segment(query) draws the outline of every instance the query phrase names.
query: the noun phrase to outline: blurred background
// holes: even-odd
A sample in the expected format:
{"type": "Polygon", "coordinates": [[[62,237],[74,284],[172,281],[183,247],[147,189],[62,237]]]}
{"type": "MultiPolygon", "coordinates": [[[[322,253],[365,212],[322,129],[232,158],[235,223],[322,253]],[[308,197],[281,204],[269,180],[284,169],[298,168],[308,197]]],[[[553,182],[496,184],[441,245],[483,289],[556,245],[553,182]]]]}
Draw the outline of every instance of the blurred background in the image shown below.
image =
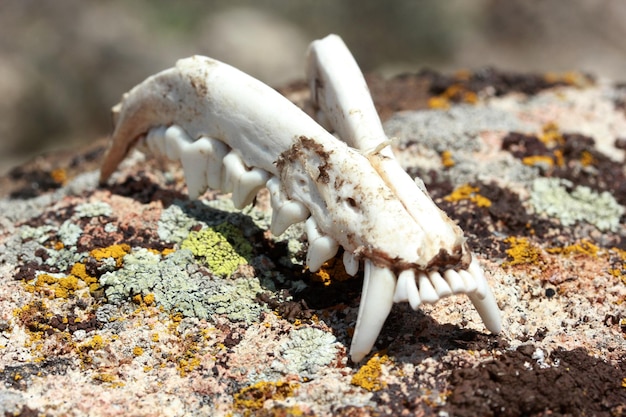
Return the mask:
{"type": "Polygon", "coordinates": [[[106,1],[60,0],[0,0],[0,175],[27,159],[46,151],[89,143],[108,134],[111,128],[110,107],[118,102],[123,93],[148,76],[173,65],[176,59],[194,54],[208,55],[232,64],[273,86],[282,86],[291,81],[303,78],[305,53],[308,43],[329,33],[339,33],[350,47],[364,71],[377,71],[387,76],[406,71],[415,72],[426,67],[442,71],[490,67],[515,71],[561,72],[579,70],[621,81],[626,81],[626,0],[342,0],[196,0],[173,2],[164,0],[106,1]]]}

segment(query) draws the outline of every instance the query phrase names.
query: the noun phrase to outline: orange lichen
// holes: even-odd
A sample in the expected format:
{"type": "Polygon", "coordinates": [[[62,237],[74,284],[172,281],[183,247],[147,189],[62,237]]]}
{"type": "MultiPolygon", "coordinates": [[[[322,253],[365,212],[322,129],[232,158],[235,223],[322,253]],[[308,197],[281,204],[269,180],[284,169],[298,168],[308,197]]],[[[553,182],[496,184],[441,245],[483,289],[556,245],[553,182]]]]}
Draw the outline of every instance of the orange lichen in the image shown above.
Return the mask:
{"type": "Polygon", "coordinates": [[[454,202],[462,200],[468,200],[474,203],[479,207],[491,207],[491,201],[487,198],[479,194],[480,189],[478,187],[474,187],[468,184],[465,184],[458,187],[450,194],[443,199],[450,202],[454,202]]]}
{"type": "Polygon", "coordinates": [[[344,266],[342,262],[336,258],[333,258],[323,264],[319,271],[312,273],[311,277],[312,281],[319,282],[323,283],[324,286],[330,286],[334,280],[340,282],[353,278],[345,272],[344,266]]]}
{"type": "Polygon", "coordinates": [[[587,255],[596,258],[600,248],[584,238],[580,243],[578,243],[562,247],[557,247],[545,249],[548,253],[557,254],[569,255],[574,254],[580,254],[587,255]]]}
{"type": "Polygon", "coordinates": [[[288,398],[294,396],[299,386],[297,382],[275,381],[260,381],[250,386],[242,388],[240,391],[234,394],[234,400],[233,404],[235,409],[242,411],[245,417],[255,415],[257,411],[262,409],[266,401],[271,400],[283,401],[288,398]]]}
{"type": "Polygon", "coordinates": [[[558,124],[551,122],[543,126],[542,133],[539,138],[546,146],[551,147],[558,145],[565,145],[565,140],[562,135],[559,131],[558,124]]]}
{"type": "Polygon", "coordinates": [[[133,349],[133,355],[136,357],[140,356],[144,353],[144,349],[143,348],[139,346],[135,346],[133,349]]]}
{"type": "Polygon", "coordinates": [[[61,168],[57,169],[55,169],[50,172],[50,175],[54,182],[61,185],[65,185],[67,181],[67,174],[65,170],[61,168]]]}
{"type": "Polygon", "coordinates": [[[512,266],[517,265],[532,264],[536,265],[542,262],[542,258],[540,250],[536,248],[524,237],[519,237],[511,236],[505,239],[505,242],[509,244],[510,248],[505,251],[507,255],[511,258],[511,261],[504,262],[502,266],[512,266]]]}
{"type": "Polygon", "coordinates": [[[594,157],[589,151],[585,150],[584,149],[581,153],[580,160],[581,164],[583,167],[587,167],[595,163],[596,161],[594,157]]]}
{"type": "Polygon", "coordinates": [[[522,163],[529,166],[546,166],[549,168],[554,165],[554,160],[551,156],[543,155],[532,155],[534,156],[528,156],[523,158],[522,163]]]}
{"type": "Polygon", "coordinates": [[[455,162],[450,151],[446,150],[441,153],[441,162],[444,167],[447,168],[453,167],[455,164],[455,162]]]}
{"type": "Polygon", "coordinates": [[[383,374],[382,365],[389,363],[390,361],[387,355],[380,356],[377,354],[370,358],[366,364],[362,366],[356,374],[352,377],[351,382],[352,385],[359,386],[371,392],[379,391],[387,386],[386,382],[381,380],[383,374]]]}
{"type": "Polygon", "coordinates": [[[93,249],[89,255],[97,260],[101,260],[107,258],[113,258],[116,262],[116,267],[122,267],[123,257],[129,253],[131,249],[128,244],[116,244],[105,248],[101,248],[93,249]]]}
{"type": "Polygon", "coordinates": [[[427,104],[430,109],[434,109],[443,110],[449,109],[450,105],[450,103],[448,99],[444,97],[438,96],[433,96],[435,97],[430,97],[427,104]]]}

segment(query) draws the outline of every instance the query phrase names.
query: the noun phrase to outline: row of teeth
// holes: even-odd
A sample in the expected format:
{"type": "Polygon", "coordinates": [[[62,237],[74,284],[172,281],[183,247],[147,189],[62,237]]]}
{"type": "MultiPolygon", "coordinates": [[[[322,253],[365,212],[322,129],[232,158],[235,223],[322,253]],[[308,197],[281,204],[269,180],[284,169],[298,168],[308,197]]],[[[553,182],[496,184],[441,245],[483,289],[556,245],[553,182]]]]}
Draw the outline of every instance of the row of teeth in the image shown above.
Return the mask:
{"type": "MultiPolygon", "coordinates": [[[[281,235],[290,225],[304,221],[308,244],[306,263],[312,272],[318,271],[324,263],[336,255],[339,248],[338,242],[320,231],[316,222],[304,204],[290,199],[285,195],[278,178],[262,169],[247,167],[239,153],[220,141],[212,138],[204,137],[194,140],[178,125],[150,129],[143,144],[153,153],[163,155],[172,160],[181,160],[190,198],[197,198],[209,188],[232,194],[234,206],[240,209],[252,203],[258,191],[264,187],[268,187],[272,209],[271,232],[276,236],[281,235]]],[[[482,270],[474,258],[467,269],[422,272],[409,269],[403,270],[397,276],[389,269],[375,265],[367,258],[364,262],[364,286],[351,351],[353,360],[358,361],[370,351],[381,329],[393,303],[408,302],[414,310],[424,303],[434,303],[446,296],[463,293],[468,295],[489,330],[498,332],[499,328],[499,312],[482,270]]],[[[355,275],[359,269],[359,259],[349,251],[343,253],[343,263],[348,274],[355,275]]]]}

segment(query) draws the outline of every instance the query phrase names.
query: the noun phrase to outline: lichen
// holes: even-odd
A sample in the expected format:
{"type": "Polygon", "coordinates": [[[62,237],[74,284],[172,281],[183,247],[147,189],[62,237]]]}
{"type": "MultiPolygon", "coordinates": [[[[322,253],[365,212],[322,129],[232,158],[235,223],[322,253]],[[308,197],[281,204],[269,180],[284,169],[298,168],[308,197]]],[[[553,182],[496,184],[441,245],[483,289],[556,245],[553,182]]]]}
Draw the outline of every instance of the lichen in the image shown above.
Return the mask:
{"type": "Polygon", "coordinates": [[[466,184],[456,188],[453,192],[443,199],[447,201],[452,202],[463,200],[468,200],[474,203],[479,207],[491,207],[491,201],[487,198],[479,194],[480,188],[472,186],[468,184],[466,184]]]}
{"type": "Polygon", "coordinates": [[[158,224],[157,232],[160,239],[166,242],[179,243],[188,236],[189,230],[198,223],[198,221],[184,213],[180,206],[174,204],[162,211],[158,224]]]}
{"type": "Polygon", "coordinates": [[[619,220],[624,211],[624,207],[618,204],[614,197],[608,192],[598,193],[585,186],[574,187],[570,181],[556,178],[537,178],[533,182],[530,202],[537,212],[546,214],[551,217],[558,218],[563,226],[570,226],[583,221],[593,225],[602,231],[616,231],[619,227],[619,220]],[[571,193],[568,188],[572,189],[571,193]]]}
{"type": "Polygon", "coordinates": [[[231,276],[239,266],[247,264],[252,254],[252,247],[242,234],[240,230],[227,223],[223,223],[212,228],[206,228],[196,232],[192,232],[181,242],[181,248],[190,250],[196,258],[199,258],[202,262],[208,266],[213,273],[222,276],[231,276]]]}
{"type": "Polygon", "coordinates": [[[313,378],[316,373],[323,367],[329,364],[336,358],[337,350],[337,343],[336,338],[332,334],[313,327],[307,327],[291,331],[289,340],[281,344],[280,348],[282,360],[273,362],[272,366],[275,370],[287,373],[297,374],[307,378],[313,378]]]}
{"type": "Polygon", "coordinates": [[[531,243],[526,237],[519,237],[511,236],[505,239],[505,242],[511,246],[506,250],[506,254],[511,258],[511,260],[503,263],[503,266],[509,266],[529,264],[537,265],[543,262],[540,250],[531,244],[531,243]]]}
{"type": "Polygon", "coordinates": [[[86,218],[103,216],[104,217],[110,217],[113,211],[111,206],[104,202],[94,202],[92,203],[84,203],[76,206],[75,211],[75,215],[80,218],[86,218]]]}
{"type": "Polygon", "coordinates": [[[383,375],[382,366],[390,362],[390,360],[387,355],[380,356],[376,354],[354,374],[351,380],[351,384],[365,389],[371,392],[379,391],[387,386],[386,382],[381,379],[383,375]]]}
{"type": "Polygon", "coordinates": [[[235,393],[233,404],[234,408],[241,411],[245,417],[256,415],[256,412],[264,407],[265,402],[269,400],[282,401],[294,396],[299,387],[299,383],[282,381],[260,381],[250,386],[242,388],[239,392],[235,393]]]}
{"type": "Polygon", "coordinates": [[[63,223],[59,228],[57,234],[61,242],[66,246],[75,246],[78,240],[82,233],[82,230],[79,226],[68,220],[63,223]]]}

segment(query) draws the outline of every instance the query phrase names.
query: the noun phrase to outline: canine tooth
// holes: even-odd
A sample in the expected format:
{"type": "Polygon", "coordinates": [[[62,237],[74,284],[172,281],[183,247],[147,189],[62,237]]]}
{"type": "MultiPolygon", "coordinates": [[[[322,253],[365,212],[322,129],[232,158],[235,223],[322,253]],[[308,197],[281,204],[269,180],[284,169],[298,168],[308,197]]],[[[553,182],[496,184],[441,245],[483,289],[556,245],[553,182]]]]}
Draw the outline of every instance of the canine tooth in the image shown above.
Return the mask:
{"type": "Polygon", "coordinates": [[[243,161],[236,151],[232,150],[223,158],[223,168],[221,190],[225,193],[229,193],[233,191],[236,184],[246,171],[245,165],[243,161]]]}
{"type": "Polygon", "coordinates": [[[500,332],[502,327],[501,320],[500,311],[494,296],[490,288],[489,287],[483,299],[478,294],[474,293],[467,294],[472,302],[485,325],[486,328],[492,333],[496,334],[500,332]]]}
{"type": "Polygon", "coordinates": [[[396,279],[393,273],[389,269],[376,266],[367,258],[364,263],[364,280],[363,287],[355,329],[350,348],[350,355],[353,362],[358,362],[364,358],[371,350],[390,311],[393,303],[393,299],[396,283],[396,279]]]}
{"type": "Polygon", "coordinates": [[[463,279],[465,283],[465,292],[469,294],[470,293],[474,293],[477,289],[478,287],[475,278],[466,270],[462,269],[458,271],[459,274],[463,279]]]}
{"type": "Polygon", "coordinates": [[[452,291],[450,287],[443,278],[440,273],[436,271],[431,271],[433,272],[429,272],[428,277],[433,285],[437,294],[441,298],[451,295],[452,291]]]}
{"type": "Polygon", "coordinates": [[[456,294],[465,292],[465,284],[463,279],[454,269],[449,269],[444,272],[444,278],[449,285],[453,293],[456,294]]]}
{"type": "Polygon", "coordinates": [[[305,205],[297,201],[289,200],[285,195],[281,187],[280,180],[276,177],[272,177],[265,183],[270,193],[270,200],[272,208],[272,216],[270,230],[274,236],[280,236],[290,225],[304,221],[311,215],[305,205]]]}
{"type": "Polygon", "coordinates": [[[418,280],[419,292],[421,300],[425,303],[434,303],[440,299],[436,292],[427,275],[422,272],[418,273],[418,274],[418,280]]]}
{"type": "Polygon", "coordinates": [[[311,217],[306,221],[305,228],[309,244],[306,262],[310,271],[315,272],[321,268],[322,264],[333,257],[337,253],[339,246],[336,240],[329,236],[322,235],[319,231],[316,223],[313,217],[311,217]]]}
{"type": "Polygon", "coordinates": [[[343,254],[343,261],[345,270],[348,275],[353,276],[358,272],[359,266],[359,261],[357,257],[350,252],[346,251],[343,254]]]}
{"type": "Polygon", "coordinates": [[[477,288],[475,292],[476,296],[482,299],[486,296],[489,287],[487,282],[483,271],[475,257],[474,257],[468,268],[468,272],[473,276],[477,285],[477,288]]]}

